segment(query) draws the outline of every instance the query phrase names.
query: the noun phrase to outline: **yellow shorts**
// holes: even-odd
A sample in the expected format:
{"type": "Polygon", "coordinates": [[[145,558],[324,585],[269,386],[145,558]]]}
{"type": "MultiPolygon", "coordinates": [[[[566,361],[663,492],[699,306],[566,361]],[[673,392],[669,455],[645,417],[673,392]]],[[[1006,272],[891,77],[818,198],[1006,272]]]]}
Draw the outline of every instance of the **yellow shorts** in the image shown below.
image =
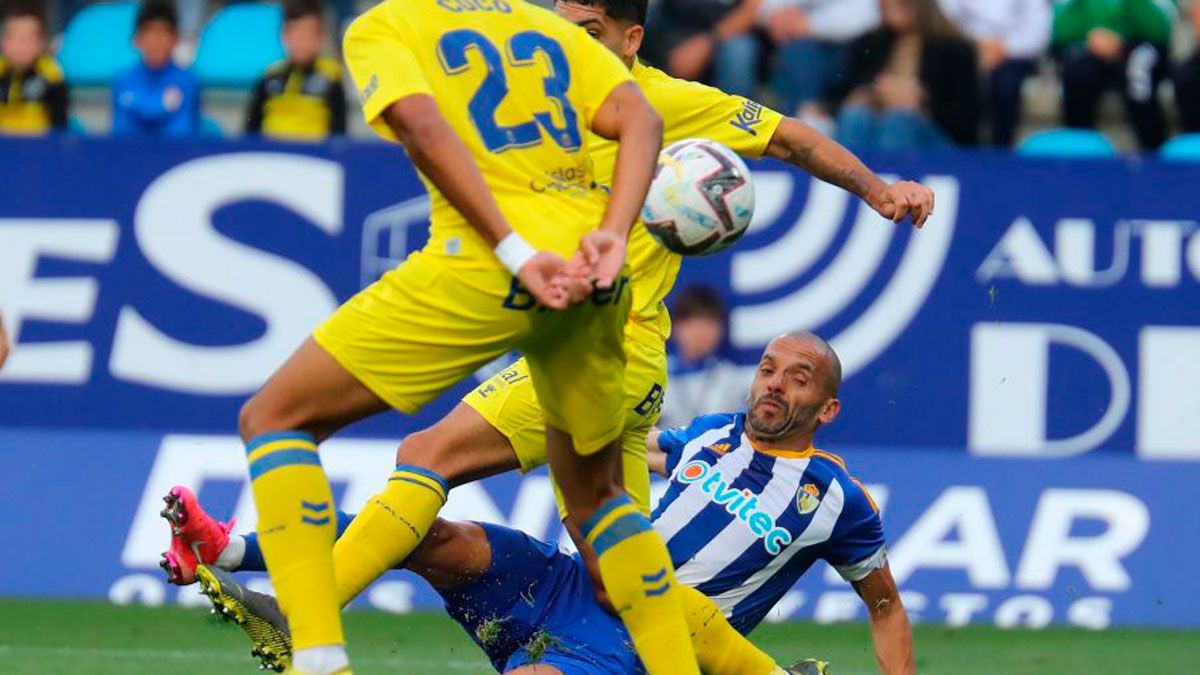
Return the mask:
{"type": "MultiPolygon", "coordinates": [[[[651,332],[631,324],[625,343],[626,358],[624,407],[625,413],[625,426],[622,438],[623,472],[626,489],[634,503],[645,513],[649,515],[650,493],[649,473],[646,462],[646,436],[659,418],[666,382],[666,359],[662,340],[651,332]]],[[[463,398],[464,403],[479,413],[491,425],[507,437],[512,444],[523,474],[547,463],[545,421],[537,393],[531,383],[525,359],[521,360],[489,379],[463,398]]],[[[555,489],[559,502],[560,513],[565,515],[565,509],[556,484],[555,489]]]]}
{"type": "Polygon", "coordinates": [[[626,273],[613,291],[598,292],[581,304],[561,313],[538,309],[533,299],[504,268],[458,268],[443,258],[418,253],[343,304],[331,317],[314,331],[313,339],[349,372],[392,407],[411,414],[486,363],[515,348],[528,356],[531,380],[542,401],[547,401],[545,421],[570,433],[579,454],[591,454],[618,437],[625,427],[623,329],[631,301],[626,273]]]}

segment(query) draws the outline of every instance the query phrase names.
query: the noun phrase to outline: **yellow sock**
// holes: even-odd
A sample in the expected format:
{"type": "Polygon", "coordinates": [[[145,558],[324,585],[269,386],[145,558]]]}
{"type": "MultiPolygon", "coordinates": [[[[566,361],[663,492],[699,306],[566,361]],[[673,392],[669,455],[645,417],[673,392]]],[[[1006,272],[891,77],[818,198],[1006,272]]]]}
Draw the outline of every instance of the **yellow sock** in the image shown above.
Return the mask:
{"type": "Polygon", "coordinates": [[[398,465],[384,491],[370,499],[335,544],[333,553],[338,603],[343,607],[384,573],[407,558],[427,534],[447,498],[448,484],[438,473],[414,466],[398,465]]]}
{"type": "Polygon", "coordinates": [[[773,675],[786,672],[768,655],[735,630],[729,623],[719,608],[707,597],[693,588],[681,584],[679,589],[697,660],[702,671],[709,675],[773,675]]]}
{"type": "Polygon", "coordinates": [[[260,435],[246,445],[252,489],[258,513],[259,542],[278,598],[289,622],[295,649],[345,643],[334,589],[332,547],[336,534],[335,512],[329,483],[321,467],[314,439],[306,432],[287,431],[260,435]]]}
{"type": "Polygon", "coordinates": [[[582,532],[598,556],[601,575],[608,595],[631,636],[639,656],[649,675],[699,675],[699,668],[691,648],[678,587],[666,546],[626,495],[608,501],[583,525],[582,532]]]}

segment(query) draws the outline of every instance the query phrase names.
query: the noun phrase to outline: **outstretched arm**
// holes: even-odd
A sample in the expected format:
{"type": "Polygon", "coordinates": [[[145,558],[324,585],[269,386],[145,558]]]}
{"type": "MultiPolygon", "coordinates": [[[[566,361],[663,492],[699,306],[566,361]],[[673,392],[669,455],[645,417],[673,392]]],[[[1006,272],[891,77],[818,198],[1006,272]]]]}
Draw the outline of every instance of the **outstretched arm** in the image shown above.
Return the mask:
{"type": "Polygon", "coordinates": [[[658,443],[658,439],[662,432],[657,428],[652,428],[649,432],[647,438],[647,449],[646,458],[649,469],[652,474],[658,474],[665,477],[669,476],[666,466],[667,461],[667,457],[666,453],[662,451],[658,443]]]}
{"type": "Polygon", "coordinates": [[[916,228],[922,227],[934,209],[934,196],[932,190],[915,182],[903,181],[887,185],[846,148],[797,119],[785,118],[781,122],[770,141],[765,154],[795,165],[824,181],[842,188],[861,198],[882,216],[898,223],[910,215],[916,228]]]}
{"type": "Polygon", "coordinates": [[[566,293],[554,280],[566,263],[554,253],[535,251],[516,234],[506,221],[470,152],[441,113],[434,98],[426,94],[415,94],[399,99],[383,110],[382,117],[389,128],[404,146],[416,167],[436,185],[449,202],[496,251],[499,258],[543,305],[555,309],[564,309],[567,305],[566,293]]]}
{"type": "Polygon", "coordinates": [[[867,606],[871,630],[879,671],[884,675],[912,675],[916,669],[911,627],[889,567],[885,564],[852,585],[867,606]]]}

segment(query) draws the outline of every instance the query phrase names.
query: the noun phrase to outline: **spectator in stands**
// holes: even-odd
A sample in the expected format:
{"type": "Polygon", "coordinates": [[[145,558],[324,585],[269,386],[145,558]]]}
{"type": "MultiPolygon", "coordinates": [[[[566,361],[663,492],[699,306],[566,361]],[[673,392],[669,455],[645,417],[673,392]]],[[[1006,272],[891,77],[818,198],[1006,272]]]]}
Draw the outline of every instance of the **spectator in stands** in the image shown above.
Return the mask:
{"type": "Polygon", "coordinates": [[[847,64],[847,81],[838,123],[838,138],[850,147],[904,150],[944,147],[952,144],[969,145],[977,144],[981,117],[975,50],[940,10],[936,0],[880,0],[883,26],[853,42],[847,64]]]}
{"type": "Polygon", "coordinates": [[[1063,116],[1066,126],[1076,128],[1096,128],[1099,106],[1104,93],[1113,88],[1121,89],[1127,113],[1142,149],[1157,149],[1166,139],[1166,125],[1163,108],[1157,94],[1159,85],[1169,70],[1168,52],[1174,17],[1174,5],[1162,0],[1064,0],[1057,5],[1053,26],[1052,44],[1060,65],[1063,89],[1063,116]]]}
{"type": "Polygon", "coordinates": [[[692,80],[705,81],[729,93],[752,98],[759,83],[758,72],[762,49],[759,37],[754,30],[754,23],[760,0],[660,0],[651,10],[647,23],[648,42],[644,51],[648,60],[664,68],[674,76],[692,80]]]}
{"type": "Polygon", "coordinates": [[[796,115],[827,132],[831,126],[829,100],[842,85],[841,80],[850,43],[880,25],[879,0],[763,0],[758,17],[760,25],[766,30],[776,50],[771,84],[780,98],[780,107],[786,114],[796,115]]]}
{"type": "Polygon", "coordinates": [[[61,68],[47,52],[47,32],[42,7],[36,4],[13,2],[4,11],[2,36],[0,40],[0,134],[31,135],[44,135],[54,131],[65,131],[68,125],[68,91],[61,68]]]}
{"type": "Polygon", "coordinates": [[[726,333],[726,319],[724,306],[717,291],[705,286],[690,286],[681,290],[672,308],[672,330],[668,362],[668,384],[662,412],[662,426],[686,425],[697,416],[716,410],[736,410],[744,406],[748,379],[736,365],[720,356],[726,333]]]}
{"type": "Polygon", "coordinates": [[[200,128],[200,91],[198,79],[192,72],[177,65],[171,56],[179,40],[177,17],[173,4],[160,0],[147,0],[137,15],[134,43],[141,56],[141,62],[113,79],[113,135],[155,137],[184,137],[197,135],[200,128]]]}
{"type": "Polygon", "coordinates": [[[1020,119],[1022,86],[1027,77],[1036,72],[1038,59],[1045,53],[1049,43],[1052,14],[1050,0],[939,0],[942,11],[974,42],[981,72],[984,76],[989,109],[990,143],[998,147],[1011,148],[1020,119]]]}
{"type": "Polygon", "coordinates": [[[287,56],[285,60],[270,67],[255,88],[247,115],[246,132],[284,140],[318,141],[334,134],[343,135],[346,130],[346,105],[341,69],[337,62],[320,55],[326,37],[325,20],[321,3],[317,0],[289,0],[285,3],[282,39],[287,56]]]}
{"type": "MultiPolygon", "coordinates": [[[[1175,97],[1182,130],[1187,133],[1200,133],[1200,43],[1190,57],[1176,69],[1174,76],[1175,97]]],[[[1189,12],[1196,41],[1200,41],[1200,2],[1193,2],[1189,12]]]]}

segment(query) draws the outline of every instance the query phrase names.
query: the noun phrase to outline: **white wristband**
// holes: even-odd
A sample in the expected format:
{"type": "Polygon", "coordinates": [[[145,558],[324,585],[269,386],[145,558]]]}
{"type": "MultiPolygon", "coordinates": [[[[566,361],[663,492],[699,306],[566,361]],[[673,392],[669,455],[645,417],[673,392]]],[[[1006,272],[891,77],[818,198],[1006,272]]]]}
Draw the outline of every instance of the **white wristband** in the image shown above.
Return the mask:
{"type": "Polygon", "coordinates": [[[523,239],[517,232],[513,231],[503,239],[495,246],[494,251],[501,263],[515,276],[524,265],[537,254],[536,250],[523,239]]]}

